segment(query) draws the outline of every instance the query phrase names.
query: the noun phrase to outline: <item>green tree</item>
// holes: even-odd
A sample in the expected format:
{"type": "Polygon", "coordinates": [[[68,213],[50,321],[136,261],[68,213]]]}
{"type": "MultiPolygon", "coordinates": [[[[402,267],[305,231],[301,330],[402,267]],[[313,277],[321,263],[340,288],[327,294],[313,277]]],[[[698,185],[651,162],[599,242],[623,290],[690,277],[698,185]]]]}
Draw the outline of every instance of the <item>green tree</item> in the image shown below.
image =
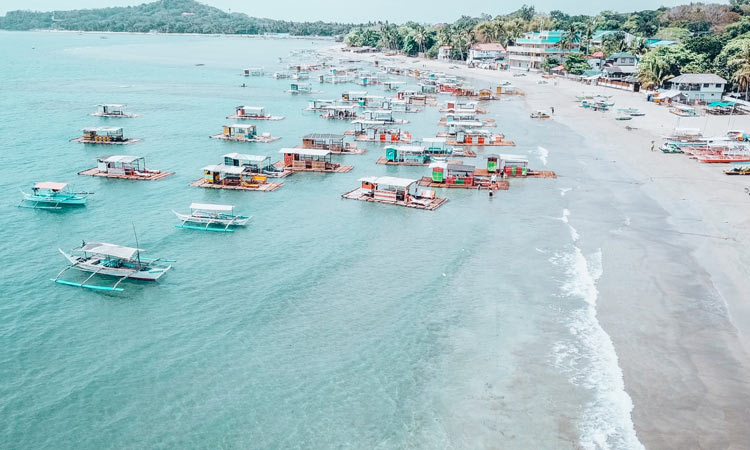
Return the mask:
{"type": "Polygon", "coordinates": [[[575,53],[571,53],[567,55],[567,56],[563,64],[567,72],[572,74],[579,75],[583,74],[587,70],[591,68],[590,66],[581,54],[575,53]]]}

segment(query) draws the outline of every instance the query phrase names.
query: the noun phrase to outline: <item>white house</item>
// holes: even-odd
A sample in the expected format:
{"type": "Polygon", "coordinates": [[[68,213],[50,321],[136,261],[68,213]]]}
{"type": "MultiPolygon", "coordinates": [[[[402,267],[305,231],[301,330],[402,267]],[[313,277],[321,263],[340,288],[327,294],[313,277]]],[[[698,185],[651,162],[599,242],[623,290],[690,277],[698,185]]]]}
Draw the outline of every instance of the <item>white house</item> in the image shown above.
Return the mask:
{"type": "Polygon", "coordinates": [[[683,74],[665,81],[665,87],[669,90],[678,91],[686,97],[687,101],[691,103],[697,101],[704,102],[708,102],[721,100],[727,83],[726,79],[714,74],[683,74]]]}
{"type": "Polygon", "coordinates": [[[500,43],[476,43],[470,47],[467,59],[467,63],[472,63],[493,62],[499,59],[505,58],[506,54],[505,48],[500,43]]]}
{"type": "Polygon", "coordinates": [[[440,60],[445,61],[450,60],[451,53],[452,47],[450,46],[445,45],[439,47],[437,59],[440,60]]]}
{"type": "Polygon", "coordinates": [[[634,35],[623,31],[613,30],[597,30],[592,36],[591,41],[591,45],[595,47],[601,47],[603,42],[604,38],[609,35],[613,35],[617,33],[622,33],[624,40],[625,44],[629,45],[637,38],[634,35]]]}
{"type": "Polygon", "coordinates": [[[557,58],[558,62],[564,62],[566,54],[573,53],[578,53],[578,43],[573,43],[572,48],[564,48],[560,43],[565,33],[559,30],[545,31],[536,32],[526,32],[523,38],[518,38],[513,46],[509,46],[507,50],[510,69],[521,70],[541,70],[547,57],[553,57],[557,58]]]}

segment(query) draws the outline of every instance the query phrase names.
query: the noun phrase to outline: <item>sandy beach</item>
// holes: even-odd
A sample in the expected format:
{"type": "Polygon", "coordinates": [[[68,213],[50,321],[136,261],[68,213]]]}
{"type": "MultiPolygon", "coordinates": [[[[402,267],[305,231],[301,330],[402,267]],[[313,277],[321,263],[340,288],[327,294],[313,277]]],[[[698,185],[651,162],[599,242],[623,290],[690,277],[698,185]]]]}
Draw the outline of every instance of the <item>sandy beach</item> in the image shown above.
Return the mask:
{"type": "MultiPolygon", "coordinates": [[[[634,404],[632,416],[639,440],[649,449],[685,448],[744,449],[750,440],[750,307],[746,286],[750,273],[750,197],[744,190],[750,183],[750,177],[730,177],[721,172],[727,165],[702,164],[683,155],[665,154],[657,150],[663,138],[677,126],[699,128],[707,135],[722,135],[729,129],[750,130],[750,116],[705,116],[680,119],[666,107],[647,102],[645,94],[586,85],[559,77],[542,85],[540,73],[513,78],[513,72],[483,70],[444,62],[378,54],[340,53],[340,47],[329,47],[326,51],[337,58],[358,59],[444,72],[467,77],[478,87],[493,87],[506,79],[526,93],[523,99],[529,111],[555,109],[551,120],[570,128],[601,149],[600,161],[580,174],[557,173],[562,178],[575,176],[584,190],[587,177],[606,180],[610,172],[628,180],[626,188],[615,190],[609,201],[628,219],[601,244],[603,273],[598,285],[597,316],[614,343],[626,389],[634,404]],[[582,109],[574,97],[584,92],[612,96],[615,111],[597,112],[582,109]],[[636,107],[647,114],[629,121],[616,121],[616,108],[636,107]],[[657,151],[650,151],[654,141],[657,151]]],[[[579,223],[605,221],[605,217],[577,217],[579,223]]],[[[513,137],[512,130],[498,129],[513,137]]]]}

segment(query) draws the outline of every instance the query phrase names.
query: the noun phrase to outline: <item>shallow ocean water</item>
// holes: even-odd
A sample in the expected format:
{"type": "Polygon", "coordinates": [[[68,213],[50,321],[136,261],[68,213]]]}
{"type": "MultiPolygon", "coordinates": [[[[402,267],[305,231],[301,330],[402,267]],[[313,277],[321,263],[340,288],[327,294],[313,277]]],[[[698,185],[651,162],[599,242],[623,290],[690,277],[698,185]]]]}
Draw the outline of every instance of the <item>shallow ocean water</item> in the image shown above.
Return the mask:
{"type": "MultiPolygon", "coordinates": [[[[341,91],[362,89],[354,84],[311,84],[325,93],[294,97],[284,92],[291,81],[239,76],[242,67],[259,66],[278,71],[291,50],[322,47],[326,42],[242,38],[56,33],[0,33],[0,47],[7,63],[0,66],[0,142],[4,175],[0,180],[0,247],[5,260],[0,273],[0,441],[8,448],[621,448],[640,448],[630,418],[630,403],[610,340],[596,320],[596,281],[602,269],[598,243],[612,224],[575,223],[578,217],[613,211],[604,187],[581,182],[593,165],[606,164],[582,137],[557,124],[530,120],[519,98],[487,104],[501,131],[519,146],[499,151],[530,156],[531,165],[558,171],[560,179],[511,180],[511,189],[490,199],[485,191],[439,191],[451,200],[433,212],[340,199],[340,195],[356,187],[358,178],[369,175],[422,176],[427,168],[375,165],[384,150],[370,143],[366,155],[334,157],[356,167],[346,174],[295,174],[277,192],[235,192],[188,187],[205,165],[219,163],[228,151],[278,156],[278,148],[297,145],[309,132],[341,132],[351,125],[303,111],[309,98],[339,98],[341,91]],[[57,285],[50,281],[66,264],[56,248],[71,249],[85,239],[134,245],[133,226],[149,255],[175,259],[174,269],[155,284],[124,282],[125,293],[107,294],[57,285]],[[253,218],[247,229],[225,234],[176,229],[172,210],[184,211],[192,201],[232,204],[253,218]],[[54,212],[16,208],[21,190],[43,180],[71,182],[79,190],[95,192],[85,209],[54,212]],[[138,182],[78,176],[76,172],[95,166],[95,156],[120,153],[144,155],[147,167],[177,172],[163,180],[138,182]],[[286,120],[254,122],[260,130],[283,138],[271,144],[211,141],[239,104],[259,105],[286,120]],[[71,142],[84,126],[123,125],[126,135],[144,141],[108,149],[71,142]],[[139,118],[118,120],[89,117],[97,103],[126,103],[139,118]]],[[[435,135],[440,112],[430,107],[423,113],[401,115],[413,122],[402,127],[418,138],[435,135]]],[[[465,164],[484,164],[483,154],[496,150],[482,150],[465,164]]],[[[381,96],[378,86],[366,89],[381,96]]]]}

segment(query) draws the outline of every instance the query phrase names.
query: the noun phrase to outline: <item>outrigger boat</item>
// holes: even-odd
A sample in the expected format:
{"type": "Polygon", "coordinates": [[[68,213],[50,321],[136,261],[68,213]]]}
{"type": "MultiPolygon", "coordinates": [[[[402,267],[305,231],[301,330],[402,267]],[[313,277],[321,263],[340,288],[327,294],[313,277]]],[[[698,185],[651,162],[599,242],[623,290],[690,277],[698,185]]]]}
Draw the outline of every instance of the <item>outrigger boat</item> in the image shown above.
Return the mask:
{"type": "Polygon", "coordinates": [[[750,175],[750,162],[736,162],[731,169],[724,170],[725,175],[750,175]]]}
{"type": "Polygon", "coordinates": [[[245,76],[263,76],[264,72],[263,68],[255,67],[254,68],[250,68],[244,69],[243,74],[245,76]]]}
{"type": "Polygon", "coordinates": [[[262,120],[273,120],[275,121],[284,119],[284,116],[275,116],[265,113],[265,108],[258,106],[237,106],[236,111],[234,115],[227,116],[227,119],[239,119],[262,120]]]}
{"type": "Polygon", "coordinates": [[[88,192],[71,192],[68,184],[59,182],[38,182],[32,188],[32,193],[23,193],[24,198],[18,206],[22,207],[38,209],[51,209],[58,210],[65,206],[86,206],[88,192]]]}
{"type": "Polygon", "coordinates": [[[61,284],[89,289],[120,292],[124,290],[118,287],[120,283],[126,279],[149,281],[156,281],[168,271],[172,266],[166,263],[175,261],[158,258],[146,258],[141,256],[142,249],[122,246],[114,244],[95,242],[83,242],[82,246],[72,250],[69,254],[59,248],[60,252],[71,264],[61,271],[52,281],[61,284]],[[61,275],[70,269],[74,269],[85,272],[92,274],[81,283],[60,279],[61,275]],[[87,283],[96,275],[102,275],[120,278],[113,286],[104,286],[87,283]],[[73,253],[80,253],[80,255],[73,255],[73,253]]]}
{"type": "Polygon", "coordinates": [[[246,225],[251,217],[240,215],[234,215],[234,206],[217,204],[192,203],[190,206],[191,214],[184,214],[173,211],[174,214],[181,220],[181,224],[174,226],[180,228],[206,231],[229,232],[233,232],[235,227],[246,225]]]}
{"type": "Polygon", "coordinates": [[[101,104],[97,106],[97,111],[89,115],[93,116],[113,118],[131,118],[138,117],[137,115],[125,112],[124,109],[126,105],[120,104],[101,104]]]}

